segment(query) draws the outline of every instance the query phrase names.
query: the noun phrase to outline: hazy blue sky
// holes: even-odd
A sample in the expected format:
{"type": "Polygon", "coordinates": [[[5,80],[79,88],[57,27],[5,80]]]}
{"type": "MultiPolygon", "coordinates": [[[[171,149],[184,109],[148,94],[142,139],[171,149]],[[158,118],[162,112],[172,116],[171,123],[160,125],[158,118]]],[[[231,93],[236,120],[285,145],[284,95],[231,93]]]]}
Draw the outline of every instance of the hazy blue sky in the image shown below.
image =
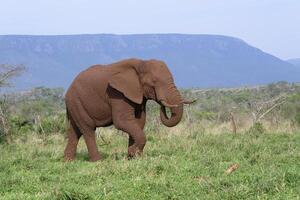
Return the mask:
{"type": "Polygon", "coordinates": [[[300,57],[300,0],[176,0],[109,0],[105,1],[97,0],[0,0],[0,34],[71,34],[94,33],[117,33],[121,34],[144,33],[181,33],[204,34],[217,34],[228,35],[238,37],[244,40],[250,44],[279,57],[283,59],[296,57],[300,57]]]}

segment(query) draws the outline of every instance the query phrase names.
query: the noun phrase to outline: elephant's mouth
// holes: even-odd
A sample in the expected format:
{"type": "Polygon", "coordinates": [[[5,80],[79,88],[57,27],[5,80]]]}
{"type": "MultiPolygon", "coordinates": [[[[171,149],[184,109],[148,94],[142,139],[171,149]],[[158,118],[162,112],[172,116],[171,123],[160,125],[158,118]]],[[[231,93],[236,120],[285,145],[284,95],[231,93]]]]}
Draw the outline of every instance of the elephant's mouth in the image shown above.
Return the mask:
{"type": "Polygon", "coordinates": [[[170,104],[168,103],[164,100],[159,100],[159,104],[162,106],[170,108],[174,108],[178,107],[183,104],[191,104],[197,101],[196,99],[194,100],[183,100],[179,102],[181,103],[177,104],[170,104]]]}
{"type": "Polygon", "coordinates": [[[162,106],[170,108],[175,108],[179,106],[180,105],[174,104],[170,104],[165,101],[167,100],[162,100],[164,99],[160,100],[159,99],[159,104],[162,106]]]}

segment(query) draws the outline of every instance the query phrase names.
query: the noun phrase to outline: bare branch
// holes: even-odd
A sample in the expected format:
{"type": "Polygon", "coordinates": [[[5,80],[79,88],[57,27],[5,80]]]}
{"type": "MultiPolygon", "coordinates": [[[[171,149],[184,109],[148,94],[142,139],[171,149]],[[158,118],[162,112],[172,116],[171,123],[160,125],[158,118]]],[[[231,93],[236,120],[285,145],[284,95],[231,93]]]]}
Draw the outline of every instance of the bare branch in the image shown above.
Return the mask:
{"type": "Polygon", "coordinates": [[[258,121],[262,119],[265,115],[272,111],[273,109],[282,104],[286,102],[285,101],[284,99],[283,101],[276,104],[275,104],[265,112],[258,118],[258,121]]]}
{"type": "Polygon", "coordinates": [[[22,74],[25,70],[25,66],[23,65],[16,65],[0,64],[0,87],[7,86],[9,86],[9,80],[14,77],[16,77],[22,74]]]}
{"type": "Polygon", "coordinates": [[[283,94],[269,100],[261,102],[254,102],[248,103],[249,107],[250,107],[253,119],[253,123],[255,123],[260,120],[267,114],[277,107],[278,106],[284,103],[287,97],[286,94],[283,94]]]}
{"type": "Polygon", "coordinates": [[[12,142],[12,138],[10,128],[10,126],[8,122],[8,115],[7,106],[6,97],[4,96],[0,103],[0,126],[2,130],[2,136],[0,134],[0,137],[5,136],[4,137],[4,138],[7,143],[11,143],[12,142]]]}
{"type": "Polygon", "coordinates": [[[237,128],[235,118],[232,112],[230,112],[231,122],[232,127],[232,131],[235,135],[237,132],[237,128]]]}

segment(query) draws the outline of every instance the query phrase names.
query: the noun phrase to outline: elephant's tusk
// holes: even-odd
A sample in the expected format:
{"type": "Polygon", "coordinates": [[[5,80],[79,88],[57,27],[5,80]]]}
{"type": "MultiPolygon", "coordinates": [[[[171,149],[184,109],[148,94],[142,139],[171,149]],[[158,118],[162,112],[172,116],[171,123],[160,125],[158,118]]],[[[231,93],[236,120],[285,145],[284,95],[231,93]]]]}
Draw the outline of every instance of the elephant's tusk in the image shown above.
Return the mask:
{"type": "Polygon", "coordinates": [[[198,100],[196,99],[192,100],[183,100],[182,103],[185,104],[191,104],[196,102],[198,100]]]}
{"type": "Polygon", "coordinates": [[[175,105],[169,104],[163,100],[161,102],[165,107],[174,108],[179,106],[177,105],[175,105]]]}

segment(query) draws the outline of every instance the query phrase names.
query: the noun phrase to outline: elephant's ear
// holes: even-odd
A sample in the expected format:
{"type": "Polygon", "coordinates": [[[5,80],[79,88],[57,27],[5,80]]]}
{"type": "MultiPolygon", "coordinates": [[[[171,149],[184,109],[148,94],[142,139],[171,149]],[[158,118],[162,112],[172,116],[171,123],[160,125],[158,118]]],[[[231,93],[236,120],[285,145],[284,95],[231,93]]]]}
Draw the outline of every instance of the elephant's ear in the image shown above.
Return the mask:
{"type": "Polygon", "coordinates": [[[136,72],[132,67],[126,69],[116,73],[112,75],[112,77],[109,82],[110,86],[124,94],[128,99],[134,102],[134,103],[141,104],[143,100],[143,95],[142,88],[140,83],[139,78],[136,72]]]}

